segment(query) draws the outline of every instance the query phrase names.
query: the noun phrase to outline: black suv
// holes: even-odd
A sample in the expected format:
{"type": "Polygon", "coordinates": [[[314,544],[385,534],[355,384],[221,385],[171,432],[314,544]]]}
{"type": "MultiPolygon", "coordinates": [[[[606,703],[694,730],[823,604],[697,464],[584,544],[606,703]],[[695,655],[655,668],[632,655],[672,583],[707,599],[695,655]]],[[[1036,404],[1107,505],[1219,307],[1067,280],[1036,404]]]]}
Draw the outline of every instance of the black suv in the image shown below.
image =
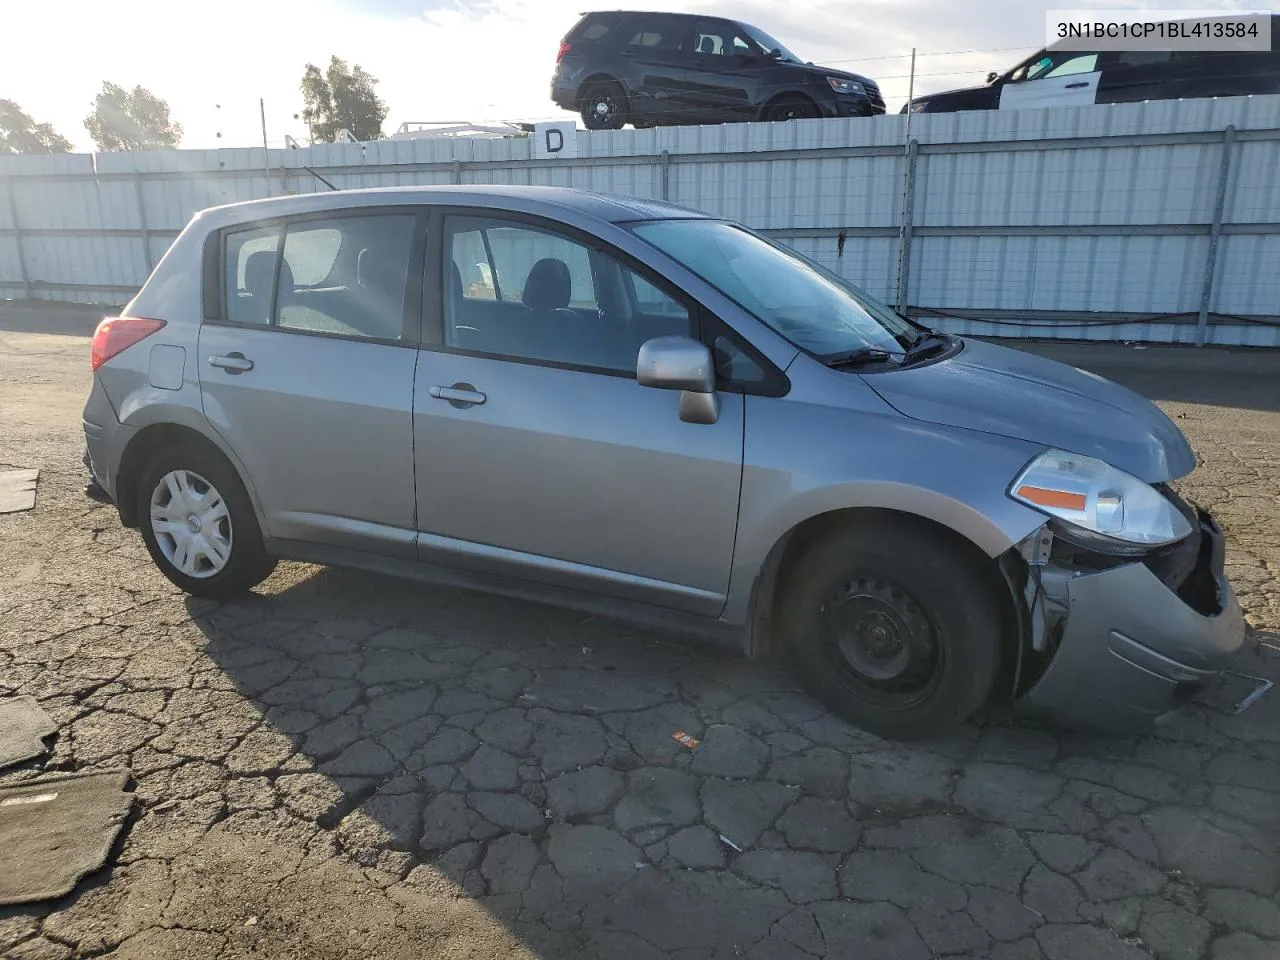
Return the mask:
{"type": "Polygon", "coordinates": [[[886,111],[878,85],[864,77],[805,63],[762,30],[739,21],[683,14],[612,11],[586,14],[561,42],[551,89],[552,100],[564,109],[579,111],[587,129],[618,129],[628,122],[639,128],[663,124],[878,115],[886,111]]]}
{"type": "Polygon", "coordinates": [[[1268,52],[1210,51],[1084,51],[1042,50],[1003,74],[989,73],[986,85],[917,97],[910,102],[912,112],[947,112],[1135,102],[1158,100],[1280,93],[1280,17],[1272,17],[1272,49],[1268,52]]]}

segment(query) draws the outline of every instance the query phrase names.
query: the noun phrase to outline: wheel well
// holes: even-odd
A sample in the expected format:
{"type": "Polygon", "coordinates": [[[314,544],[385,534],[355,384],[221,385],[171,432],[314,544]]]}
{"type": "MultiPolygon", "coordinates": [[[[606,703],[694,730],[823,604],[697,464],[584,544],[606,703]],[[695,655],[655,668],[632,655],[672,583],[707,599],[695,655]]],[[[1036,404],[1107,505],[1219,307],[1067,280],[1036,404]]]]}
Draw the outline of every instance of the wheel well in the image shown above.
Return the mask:
{"type": "Polygon", "coordinates": [[[115,487],[116,502],[123,526],[134,528],[139,524],[137,505],[138,494],[137,487],[143,471],[150,459],[158,450],[180,446],[201,448],[217,456],[234,469],[223,452],[211,441],[195,430],[178,424],[160,423],[147,426],[131,439],[123,454],[115,487]]]}
{"type": "Polygon", "coordinates": [[[778,607],[789,573],[805,552],[821,539],[853,524],[875,521],[913,526],[945,540],[970,559],[988,586],[1001,613],[1002,669],[1011,667],[1019,652],[1019,614],[1009,584],[1000,568],[999,558],[990,557],[972,541],[948,527],[925,517],[894,510],[877,508],[850,508],[824,513],[808,518],[787,532],[770,551],[753,588],[752,613],[747,644],[749,657],[760,658],[769,652],[772,639],[770,625],[778,621],[778,607]]]}
{"type": "Polygon", "coordinates": [[[764,104],[760,110],[759,119],[766,119],[773,108],[781,103],[791,101],[803,101],[817,110],[817,103],[810,96],[798,91],[786,91],[775,96],[764,104]]]}
{"type": "Polygon", "coordinates": [[[578,88],[577,98],[580,102],[585,94],[585,92],[591,85],[599,83],[610,83],[622,87],[621,83],[611,75],[603,73],[598,73],[590,76],[583,81],[578,88]]]}

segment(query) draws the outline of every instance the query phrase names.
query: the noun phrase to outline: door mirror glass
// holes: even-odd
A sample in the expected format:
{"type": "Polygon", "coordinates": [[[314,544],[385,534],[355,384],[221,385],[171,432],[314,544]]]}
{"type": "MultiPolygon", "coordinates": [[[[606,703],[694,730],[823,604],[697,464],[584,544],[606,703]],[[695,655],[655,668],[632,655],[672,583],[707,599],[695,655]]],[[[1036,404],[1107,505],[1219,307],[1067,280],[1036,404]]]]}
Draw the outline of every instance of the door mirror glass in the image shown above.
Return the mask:
{"type": "Polygon", "coordinates": [[[637,358],[637,380],[641,385],[655,388],[709,394],[715,391],[715,371],[711,351],[703,344],[687,336],[664,336],[651,339],[641,345],[637,358]]]}

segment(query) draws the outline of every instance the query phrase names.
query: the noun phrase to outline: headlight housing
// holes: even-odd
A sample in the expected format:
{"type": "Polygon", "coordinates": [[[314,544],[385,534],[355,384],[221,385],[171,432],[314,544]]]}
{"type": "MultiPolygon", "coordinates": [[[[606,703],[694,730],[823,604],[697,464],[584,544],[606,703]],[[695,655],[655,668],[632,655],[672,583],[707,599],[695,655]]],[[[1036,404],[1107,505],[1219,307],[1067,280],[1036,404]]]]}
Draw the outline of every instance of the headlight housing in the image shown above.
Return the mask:
{"type": "Polygon", "coordinates": [[[926,112],[927,101],[917,100],[913,100],[909,106],[910,112],[915,113],[926,112]]]}
{"type": "Polygon", "coordinates": [[[1013,482],[1008,494],[1014,499],[1082,531],[1130,546],[1152,548],[1176,542],[1193,532],[1189,521],[1172,502],[1152,486],[1097,459],[1058,450],[1048,450],[1032,461],[1013,482]]]}
{"type": "Polygon", "coordinates": [[[865,95],[865,88],[863,84],[857,81],[845,78],[827,77],[826,79],[831,88],[838,94],[857,95],[865,95]]]}

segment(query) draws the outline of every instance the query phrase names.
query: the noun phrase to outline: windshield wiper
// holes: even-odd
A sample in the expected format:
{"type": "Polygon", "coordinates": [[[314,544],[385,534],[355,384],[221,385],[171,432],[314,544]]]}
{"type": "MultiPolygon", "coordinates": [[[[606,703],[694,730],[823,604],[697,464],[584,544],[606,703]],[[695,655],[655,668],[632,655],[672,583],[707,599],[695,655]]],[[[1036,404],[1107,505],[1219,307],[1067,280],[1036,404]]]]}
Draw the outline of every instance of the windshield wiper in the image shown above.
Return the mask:
{"type": "Polygon", "coordinates": [[[824,358],[823,362],[829,367],[836,368],[857,366],[877,363],[900,362],[905,358],[904,354],[894,353],[878,348],[861,348],[843,354],[839,354],[824,358]]]}
{"type": "Polygon", "coordinates": [[[950,346],[952,340],[949,336],[931,331],[924,331],[912,340],[904,357],[903,363],[905,364],[917,362],[944,350],[950,346]]]}

